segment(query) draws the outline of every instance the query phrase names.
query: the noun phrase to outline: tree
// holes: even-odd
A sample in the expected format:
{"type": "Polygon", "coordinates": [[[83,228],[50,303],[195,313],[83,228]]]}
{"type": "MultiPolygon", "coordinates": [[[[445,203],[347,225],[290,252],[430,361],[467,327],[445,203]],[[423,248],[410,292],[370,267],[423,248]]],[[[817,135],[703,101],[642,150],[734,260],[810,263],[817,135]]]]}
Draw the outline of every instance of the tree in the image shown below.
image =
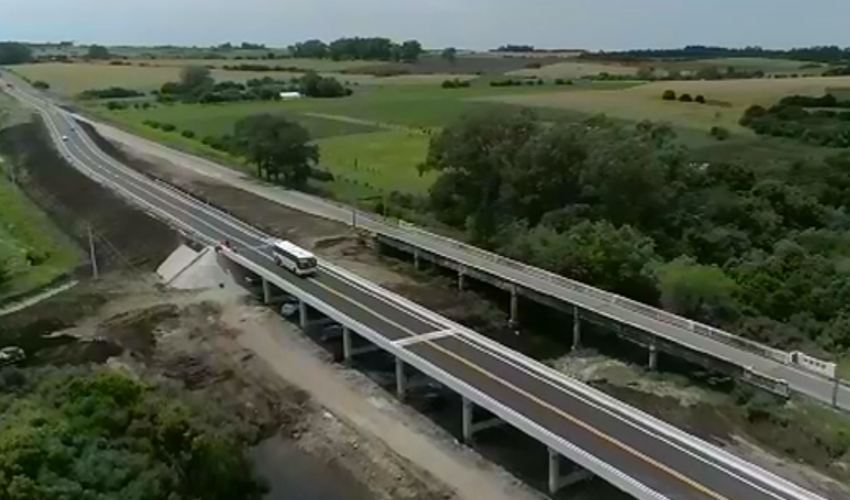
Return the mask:
{"type": "Polygon", "coordinates": [[[676,95],[675,91],[671,90],[666,90],[662,95],[662,100],[672,101],[676,100],[676,95]]]}
{"type": "MultiPolygon", "coordinates": [[[[199,95],[205,91],[211,90],[214,84],[214,80],[211,75],[211,71],[207,68],[203,66],[191,65],[181,69],[180,76],[180,80],[175,88],[179,94],[186,95],[199,95]]],[[[164,85],[162,92],[167,93],[164,85]]]]}
{"type": "Polygon", "coordinates": [[[456,62],[458,52],[456,48],[452,47],[448,47],[443,50],[441,54],[442,59],[452,64],[456,62]]]}
{"type": "Polygon", "coordinates": [[[237,122],[234,131],[234,138],[237,150],[257,166],[258,177],[281,182],[285,185],[294,188],[304,187],[314,166],[319,160],[318,147],[311,143],[310,135],[302,126],[279,115],[259,114],[247,117],[237,122]]]}
{"type": "Polygon", "coordinates": [[[656,292],[651,269],[657,258],[652,240],[630,226],[616,227],[607,222],[596,222],[584,221],[561,232],[541,224],[527,231],[522,225],[515,225],[502,235],[504,243],[499,250],[507,255],[577,280],[593,284],[609,291],[626,295],[641,300],[652,302],[656,301],[656,292]]]}
{"type": "Polygon", "coordinates": [[[32,86],[35,88],[43,90],[46,90],[50,88],[50,85],[46,82],[42,80],[38,80],[34,82],[33,81],[32,86]]]}
{"type": "Polygon", "coordinates": [[[694,100],[696,102],[701,104],[705,104],[706,102],[706,100],[704,96],[702,95],[697,95],[694,100]]]}
{"type": "Polygon", "coordinates": [[[731,135],[728,129],[718,126],[712,126],[710,130],[710,135],[719,141],[724,141],[728,139],[731,135]]]}
{"type": "Polygon", "coordinates": [[[719,326],[736,320],[739,308],[736,297],[740,292],[740,288],[734,280],[725,274],[723,270],[716,266],[699,265],[694,258],[683,256],[660,266],[656,270],[661,303],[666,310],[700,321],[719,326]]]}
{"type": "Polygon", "coordinates": [[[402,62],[411,63],[417,62],[423,50],[421,43],[416,40],[407,40],[401,44],[398,52],[399,58],[402,62]]]}
{"type": "Polygon", "coordinates": [[[110,53],[108,49],[104,46],[98,45],[90,45],[87,52],[87,59],[110,59],[110,53]]]}
{"type": "Polygon", "coordinates": [[[679,95],[679,101],[682,102],[693,102],[693,99],[691,95],[687,93],[686,93],[679,95]]]}
{"type": "Polygon", "coordinates": [[[328,57],[329,53],[328,45],[322,41],[317,39],[313,39],[297,43],[291,48],[292,57],[301,58],[315,58],[322,59],[328,57]]]}
{"type": "Polygon", "coordinates": [[[13,65],[31,62],[33,58],[31,48],[25,44],[14,42],[0,42],[0,65],[13,65]]]}

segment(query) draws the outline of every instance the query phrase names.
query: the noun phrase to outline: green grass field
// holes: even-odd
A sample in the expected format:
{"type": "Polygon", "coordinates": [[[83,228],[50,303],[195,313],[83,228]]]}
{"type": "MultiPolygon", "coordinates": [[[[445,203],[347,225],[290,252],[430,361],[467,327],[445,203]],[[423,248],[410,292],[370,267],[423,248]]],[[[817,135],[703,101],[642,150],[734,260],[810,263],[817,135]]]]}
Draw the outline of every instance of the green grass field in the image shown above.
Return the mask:
{"type": "MultiPolygon", "coordinates": [[[[2,205],[0,212],[0,266],[9,273],[9,283],[0,288],[0,303],[49,284],[66,274],[82,262],[82,256],[71,241],[57,230],[48,218],[21,192],[3,176],[0,176],[0,198],[2,205]],[[41,261],[34,265],[27,258],[35,256],[41,261]]],[[[5,166],[0,161],[0,167],[5,166]]]]}
{"type": "Polygon", "coordinates": [[[330,188],[341,199],[381,195],[394,190],[410,194],[421,195],[426,193],[434,179],[434,174],[419,175],[416,166],[426,158],[429,144],[429,135],[407,131],[382,131],[378,132],[331,137],[317,141],[321,151],[321,163],[323,168],[333,173],[336,179],[330,188]]]}

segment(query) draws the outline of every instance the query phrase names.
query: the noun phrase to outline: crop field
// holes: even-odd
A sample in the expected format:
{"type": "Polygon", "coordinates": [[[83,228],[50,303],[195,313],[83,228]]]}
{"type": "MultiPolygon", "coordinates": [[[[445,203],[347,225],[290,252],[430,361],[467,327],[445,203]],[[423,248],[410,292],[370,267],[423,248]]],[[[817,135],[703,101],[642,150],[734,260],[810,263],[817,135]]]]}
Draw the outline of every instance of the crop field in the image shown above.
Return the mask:
{"type": "Polygon", "coordinates": [[[565,61],[540,67],[535,69],[530,68],[509,72],[508,75],[533,77],[538,77],[548,79],[560,78],[571,79],[603,73],[607,73],[613,75],[633,75],[637,73],[637,67],[621,65],[596,63],[577,60],[572,61],[567,60],[565,61]]]}
{"type": "Polygon", "coordinates": [[[669,70],[674,69],[680,71],[697,71],[704,68],[715,67],[721,70],[725,70],[730,67],[740,71],[762,71],[768,74],[819,74],[825,69],[826,65],[795,60],[762,58],[719,58],[688,61],[665,62],[657,64],[649,64],[647,65],[669,70]]]}
{"type": "Polygon", "coordinates": [[[740,134],[752,134],[739,125],[738,121],[747,107],[753,104],[770,105],[785,95],[794,94],[822,95],[828,88],[850,86],[850,77],[814,77],[793,79],[763,79],[743,80],[655,82],[626,89],[594,92],[571,92],[490,97],[483,99],[518,105],[569,110],[590,115],[604,113],[612,117],[638,121],[644,119],[668,121],[677,126],[707,130],[713,125],[723,126],[740,134]],[[689,93],[693,96],[702,95],[713,104],[702,104],[662,101],[661,95],[666,89],[674,90],[678,94],[689,93]]]}
{"type": "MultiPolygon", "coordinates": [[[[116,86],[146,91],[158,88],[164,83],[178,80],[182,66],[176,64],[176,60],[171,60],[174,65],[153,66],[123,65],[114,65],[94,63],[45,63],[20,65],[13,68],[16,73],[33,81],[42,80],[50,84],[53,91],[66,96],[74,96],[87,89],[102,88],[116,86]]],[[[378,77],[362,74],[323,73],[326,76],[330,76],[353,85],[373,85],[382,86],[439,84],[450,77],[465,80],[473,79],[476,75],[438,74],[414,74],[385,77],[378,77]]],[[[237,71],[214,69],[211,74],[218,81],[233,81],[242,82],[255,78],[270,77],[280,79],[288,79],[302,76],[304,73],[269,71],[270,72],[237,71]]]]}
{"type": "Polygon", "coordinates": [[[538,65],[543,66],[564,61],[562,57],[553,56],[539,57],[513,57],[509,58],[497,57],[485,54],[473,54],[465,55],[459,54],[454,62],[447,61],[438,55],[424,55],[416,64],[392,63],[384,63],[347,70],[346,73],[377,73],[394,70],[399,71],[404,71],[414,74],[429,74],[433,73],[452,74],[502,74],[538,65]]]}
{"type": "MultiPolygon", "coordinates": [[[[72,97],[87,89],[103,88],[114,86],[143,90],[152,90],[159,87],[165,82],[179,80],[180,67],[161,67],[115,66],[104,64],[80,63],[42,63],[38,64],[20,65],[14,68],[14,72],[33,81],[42,80],[48,83],[55,92],[72,97]]],[[[289,78],[300,75],[292,73],[233,71],[213,70],[213,76],[218,80],[245,81],[249,79],[270,76],[278,78],[289,78]]]]}
{"type": "Polygon", "coordinates": [[[170,67],[183,67],[189,65],[212,66],[218,68],[225,66],[237,66],[241,64],[277,67],[295,68],[305,71],[313,71],[325,73],[334,73],[361,67],[376,66],[373,61],[339,61],[315,59],[291,58],[269,60],[265,59],[255,60],[239,60],[231,58],[211,59],[176,58],[161,58],[151,59],[143,58],[127,61],[135,65],[144,64],[153,67],[159,66],[170,67]]]}

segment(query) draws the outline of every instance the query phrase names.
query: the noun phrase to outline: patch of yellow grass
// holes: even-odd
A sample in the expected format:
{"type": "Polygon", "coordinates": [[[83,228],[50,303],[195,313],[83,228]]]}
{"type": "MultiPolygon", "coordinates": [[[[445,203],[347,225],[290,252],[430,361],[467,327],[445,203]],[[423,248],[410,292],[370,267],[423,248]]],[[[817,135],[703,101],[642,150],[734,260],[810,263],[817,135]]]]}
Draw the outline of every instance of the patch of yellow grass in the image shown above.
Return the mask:
{"type": "Polygon", "coordinates": [[[637,68],[620,65],[573,61],[565,61],[535,69],[528,68],[514,71],[507,73],[508,75],[521,76],[537,76],[543,78],[566,78],[570,79],[603,73],[615,75],[632,75],[637,73],[637,68]]]}
{"type": "Polygon", "coordinates": [[[822,95],[828,88],[850,86],[850,77],[817,77],[793,79],[762,79],[744,80],[655,82],[631,88],[618,90],[577,91],[490,97],[482,99],[521,105],[567,109],[589,114],[603,113],[613,117],[631,120],[644,120],[668,121],[676,125],[704,130],[716,124],[743,133],[746,129],[738,125],[738,121],[747,107],[754,104],[771,105],[783,96],[795,94],[822,95]],[[723,101],[725,106],[663,101],[660,96],[668,89],[675,91],[677,95],[688,93],[693,96],[702,95],[709,101],[723,101]]]}

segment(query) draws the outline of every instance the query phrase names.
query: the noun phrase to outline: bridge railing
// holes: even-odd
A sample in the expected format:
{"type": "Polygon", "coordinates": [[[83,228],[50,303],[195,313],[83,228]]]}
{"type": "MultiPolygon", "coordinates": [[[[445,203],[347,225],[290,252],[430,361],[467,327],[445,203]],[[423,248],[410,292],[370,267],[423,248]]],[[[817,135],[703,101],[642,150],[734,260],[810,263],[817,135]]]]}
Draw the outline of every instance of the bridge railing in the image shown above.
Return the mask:
{"type": "MultiPolygon", "coordinates": [[[[836,364],[797,352],[789,352],[777,349],[739,336],[668,312],[579,282],[542,269],[527,265],[517,261],[441,235],[427,231],[411,223],[358,212],[357,218],[387,229],[386,236],[399,239],[414,245],[421,246],[409,238],[417,236],[437,241],[482,259],[490,261],[563,288],[569,289],[599,301],[621,307],[641,315],[694,333],[783,364],[795,366],[828,378],[836,378],[836,364]]],[[[517,284],[516,279],[504,276],[500,276],[517,284]]]]}

